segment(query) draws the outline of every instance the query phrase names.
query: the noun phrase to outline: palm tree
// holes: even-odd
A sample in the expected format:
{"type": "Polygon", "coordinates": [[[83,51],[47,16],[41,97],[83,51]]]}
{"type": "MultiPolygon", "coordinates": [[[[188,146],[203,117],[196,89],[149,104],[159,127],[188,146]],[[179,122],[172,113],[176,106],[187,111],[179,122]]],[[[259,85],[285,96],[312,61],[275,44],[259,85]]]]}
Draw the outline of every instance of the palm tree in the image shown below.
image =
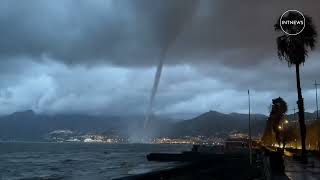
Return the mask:
{"type": "MultiPolygon", "coordinates": [[[[301,64],[304,64],[305,60],[308,55],[309,51],[314,49],[316,43],[317,33],[314,26],[312,22],[312,18],[308,16],[305,16],[305,28],[300,34],[296,35],[291,35],[283,34],[277,38],[277,48],[279,59],[287,61],[289,66],[294,65],[296,70],[296,79],[298,99],[297,103],[299,111],[299,120],[301,140],[302,152],[302,156],[305,157],[306,150],[305,143],[306,133],[306,129],[304,113],[304,107],[303,98],[301,90],[300,79],[300,73],[299,69],[301,64]]],[[[282,31],[279,24],[280,18],[274,26],[276,31],[282,31]]],[[[288,16],[294,17],[295,16],[299,16],[294,13],[290,13],[288,16]]]]}
{"type": "Polygon", "coordinates": [[[271,109],[269,117],[267,121],[267,125],[266,126],[265,131],[262,138],[263,142],[268,145],[272,145],[274,141],[273,134],[275,134],[275,139],[279,145],[280,147],[281,140],[280,135],[280,131],[279,126],[281,121],[283,120],[284,116],[288,109],[287,107],[287,103],[280,97],[274,99],[272,99],[272,102],[271,109]]]}
{"type": "Polygon", "coordinates": [[[281,139],[280,132],[282,127],[280,127],[280,121],[281,123],[284,117],[284,116],[288,109],[287,107],[287,103],[280,97],[277,98],[272,100],[272,110],[269,117],[271,121],[273,131],[275,134],[276,141],[277,141],[279,146],[280,148],[281,139]]]}

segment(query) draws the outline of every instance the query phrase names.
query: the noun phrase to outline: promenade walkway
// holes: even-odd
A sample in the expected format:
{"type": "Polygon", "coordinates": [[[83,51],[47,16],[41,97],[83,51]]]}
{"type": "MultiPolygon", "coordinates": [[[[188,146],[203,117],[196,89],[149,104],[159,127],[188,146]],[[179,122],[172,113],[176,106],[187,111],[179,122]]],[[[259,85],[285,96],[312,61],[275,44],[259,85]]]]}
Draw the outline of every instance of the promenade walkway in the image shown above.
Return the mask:
{"type": "Polygon", "coordinates": [[[291,157],[286,156],[284,160],[285,162],[285,172],[289,179],[294,180],[320,180],[320,161],[315,157],[311,155],[308,155],[309,162],[306,164],[304,164],[296,160],[291,156],[291,157]]]}

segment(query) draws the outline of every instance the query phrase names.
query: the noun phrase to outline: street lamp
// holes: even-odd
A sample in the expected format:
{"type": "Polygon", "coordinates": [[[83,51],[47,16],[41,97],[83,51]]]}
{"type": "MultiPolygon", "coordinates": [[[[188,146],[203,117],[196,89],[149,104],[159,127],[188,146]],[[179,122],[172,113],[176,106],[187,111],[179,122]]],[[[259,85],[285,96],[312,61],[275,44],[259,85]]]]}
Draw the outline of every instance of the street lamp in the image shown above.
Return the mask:
{"type": "Polygon", "coordinates": [[[317,119],[316,120],[320,119],[319,118],[319,112],[318,99],[317,89],[318,85],[320,85],[320,84],[318,84],[316,80],[315,81],[315,85],[314,83],[316,90],[316,117],[317,119]]]}
{"type": "Polygon", "coordinates": [[[250,165],[252,165],[252,144],[251,129],[251,104],[250,95],[250,91],[248,88],[248,98],[249,114],[248,118],[249,122],[248,120],[249,126],[248,128],[249,132],[248,131],[249,138],[249,157],[250,165]]]}

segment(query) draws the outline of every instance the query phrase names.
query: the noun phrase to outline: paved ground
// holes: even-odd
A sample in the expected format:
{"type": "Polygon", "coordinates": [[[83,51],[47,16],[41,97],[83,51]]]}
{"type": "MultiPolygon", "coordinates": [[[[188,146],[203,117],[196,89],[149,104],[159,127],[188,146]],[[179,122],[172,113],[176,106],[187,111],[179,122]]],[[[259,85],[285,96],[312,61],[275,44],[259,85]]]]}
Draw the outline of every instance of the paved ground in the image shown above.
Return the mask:
{"type": "Polygon", "coordinates": [[[308,164],[303,164],[296,160],[291,157],[285,157],[285,161],[286,175],[292,180],[320,180],[320,161],[311,155],[308,157],[309,161],[308,164]]]}

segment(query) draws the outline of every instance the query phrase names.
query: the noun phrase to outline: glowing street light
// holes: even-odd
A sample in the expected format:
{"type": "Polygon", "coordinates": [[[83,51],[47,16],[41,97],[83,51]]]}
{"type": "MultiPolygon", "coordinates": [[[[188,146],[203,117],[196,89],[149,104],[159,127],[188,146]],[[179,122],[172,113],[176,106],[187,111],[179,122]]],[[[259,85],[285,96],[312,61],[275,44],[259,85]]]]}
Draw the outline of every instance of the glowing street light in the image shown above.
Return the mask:
{"type": "Polygon", "coordinates": [[[282,130],[282,126],[279,125],[278,128],[280,130],[282,130]]]}

